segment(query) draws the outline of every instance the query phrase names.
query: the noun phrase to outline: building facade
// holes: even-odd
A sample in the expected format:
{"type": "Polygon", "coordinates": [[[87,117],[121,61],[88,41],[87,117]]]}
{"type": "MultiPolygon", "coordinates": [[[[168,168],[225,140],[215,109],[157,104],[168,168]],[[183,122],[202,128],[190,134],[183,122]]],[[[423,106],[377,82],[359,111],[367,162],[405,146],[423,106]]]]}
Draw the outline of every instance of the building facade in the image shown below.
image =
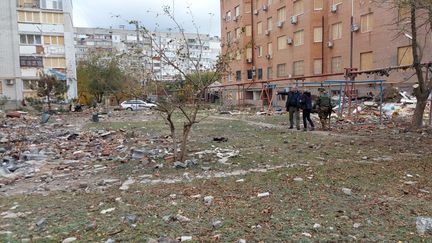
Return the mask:
{"type": "MultiPolygon", "coordinates": [[[[286,89],[305,81],[318,83],[325,80],[345,80],[344,75],[325,76],[329,74],[344,73],[346,68],[357,68],[357,70],[368,70],[408,64],[412,64],[411,36],[402,30],[409,21],[409,11],[395,7],[387,1],[381,4],[377,1],[345,0],[221,0],[222,32],[223,53],[232,52],[233,60],[231,64],[231,71],[224,79],[224,85],[232,85],[225,88],[233,99],[258,104],[262,97],[262,85],[257,83],[268,81],[272,83],[270,95],[275,97],[277,90],[286,89]],[[246,89],[241,89],[235,83],[249,83],[246,89]],[[313,76],[305,80],[304,76],[313,76]]],[[[394,72],[388,77],[382,77],[376,74],[358,76],[356,79],[385,79],[387,83],[402,85],[414,81],[412,72],[394,72]]],[[[431,41],[425,41],[423,61],[428,62],[432,60],[431,41]]]]}
{"type": "MultiPolygon", "coordinates": [[[[202,35],[198,36],[197,34],[185,33],[185,36],[179,33],[157,32],[152,33],[152,39],[134,30],[99,28],[75,28],[75,40],[76,56],[78,60],[85,59],[88,53],[95,49],[100,49],[112,51],[120,55],[125,53],[129,55],[127,59],[129,63],[125,64],[125,68],[129,70],[138,72],[140,70],[132,70],[135,67],[142,69],[151,74],[149,77],[161,81],[170,81],[175,80],[180,73],[162,59],[158,53],[158,50],[163,49],[165,55],[173,61],[178,57],[177,53],[186,40],[191,54],[191,58],[196,60],[200,59],[201,68],[205,70],[211,69],[216,63],[221,51],[220,42],[220,38],[216,36],[202,35]],[[134,51],[139,46],[141,53],[137,55],[134,51]]],[[[192,67],[186,62],[179,63],[183,70],[190,71],[192,67]]],[[[143,79],[147,76],[143,74],[143,79]]]]}
{"type": "Polygon", "coordinates": [[[4,0],[0,2],[0,34],[0,95],[5,96],[12,101],[20,101],[27,97],[34,97],[36,94],[32,87],[44,73],[54,75],[68,84],[67,100],[77,98],[76,66],[72,17],[72,0],[4,0]]]}

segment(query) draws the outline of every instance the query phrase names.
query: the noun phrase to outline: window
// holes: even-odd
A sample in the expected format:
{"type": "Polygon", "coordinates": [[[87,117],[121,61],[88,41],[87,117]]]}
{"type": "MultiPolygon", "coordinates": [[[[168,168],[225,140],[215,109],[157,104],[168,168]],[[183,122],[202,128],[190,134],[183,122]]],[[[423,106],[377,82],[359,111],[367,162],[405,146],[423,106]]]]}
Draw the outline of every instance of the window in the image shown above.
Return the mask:
{"type": "Polygon", "coordinates": [[[397,59],[398,57],[397,64],[400,65],[412,65],[413,63],[413,56],[412,47],[410,46],[406,46],[404,47],[400,47],[398,48],[397,59]]]}
{"type": "Polygon", "coordinates": [[[64,24],[64,17],[62,13],[42,13],[42,23],[53,24],[64,24]]]}
{"type": "Polygon", "coordinates": [[[248,25],[244,28],[246,28],[246,36],[248,36],[248,37],[252,35],[252,26],[250,25],[248,25]]]}
{"type": "Polygon", "coordinates": [[[343,0],[332,0],[332,3],[333,5],[342,4],[343,0]]]}
{"type": "Polygon", "coordinates": [[[228,32],[227,33],[227,42],[230,43],[232,42],[232,32],[230,31],[228,32]]]}
{"type": "Polygon", "coordinates": [[[252,47],[251,49],[250,47],[246,49],[246,58],[248,59],[252,59],[252,47]]]}
{"type": "Polygon", "coordinates": [[[373,52],[365,52],[360,54],[360,70],[368,70],[373,69],[373,52]]]}
{"type": "Polygon", "coordinates": [[[273,53],[272,48],[272,43],[268,43],[267,46],[268,51],[268,55],[271,55],[272,57],[273,53]]]}
{"type": "Polygon", "coordinates": [[[258,53],[258,57],[262,57],[263,53],[263,47],[262,46],[258,46],[258,50],[257,48],[258,53]]]}
{"type": "Polygon", "coordinates": [[[252,80],[253,78],[253,70],[252,69],[248,69],[247,72],[247,78],[248,80],[252,80]]]}
{"type": "Polygon", "coordinates": [[[259,9],[262,5],[261,0],[255,0],[255,9],[259,9]]]}
{"type": "Polygon", "coordinates": [[[65,58],[50,57],[48,58],[44,58],[44,67],[50,68],[48,67],[55,68],[65,68],[66,66],[66,62],[65,58]]]}
{"type": "Polygon", "coordinates": [[[262,22],[258,22],[257,25],[257,33],[258,35],[262,35],[263,31],[262,24],[262,22]]]}
{"type": "Polygon", "coordinates": [[[314,59],[313,65],[314,69],[313,71],[315,75],[322,74],[322,59],[314,59]]]}
{"type": "Polygon", "coordinates": [[[241,28],[236,28],[235,31],[235,37],[236,39],[240,39],[241,35],[241,28]]]}
{"type": "Polygon", "coordinates": [[[241,60],[241,50],[237,50],[236,53],[236,60],[241,60]]]}
{"type": "Polygon", "coordinates": [[[18,22],[32,22],[39,23],[40,21],[40,13],[38,12],[32,12],[22,11],[18,11],[18,22]]]}
{"type": "Polygon", "coordinates": [[[232,73],[230,73],[232,72],[228,73],[227,77],[227,81],[230,82],[232,81],[232,73]]]}
{"type": "Polygon", "coordinates": [[[314,10],[322,10],[323,8],[323,0],[314,0],[314,10]]]}
{"type": "Polygon", "coordinates": [[[18,0],[17,3],[18,1],[18,6],[22,8],[30,8],[39,7],[38,2],[37,0],[18,0]]]}
{"type": "Polygon", "coordinates": [[[278,19],[278,23],[279,22],[283,21],[282,22],[286,20],[286,9],[287,8],[283,7],[277,10],[278,19]]]}
{"type": "Polygon", "coordinates": [[[44,36],[44,44],[47,45],[64,45],[64,37],[62,36],[44,36]]]}
{"type": "Polygon", "coordinates": [[[61,10],[63,9],[63,5],[62,0],[41,0],[41,8],[44,9],[48,9],[61,10]]]}
{"type": "Polygon", "coordinates": [[[32,45],[41,44],[41,36],[39,35],[20,35],[20,44],[25,44],[32,45]]]}
{"type": "Polygon", "coordinates": [[[294,32],[294,46],[299,46],[304,44],[304,32],[305,31],[302,30],[294,32]]]}
{"type": "Polygon", "coordinates": [[[368,13],[370,14],[362,15],[361,18],[361,33],[368,32],[372,31],[373,20],[372,19],[372,13],[368,13]]]}
{"type": "Polygon", "coordinates": [[[231,10],[230,12],[229,10],[226,14],[226,21],[230,21],[232,18],[231,10]]]}
{"type": "Polygon", "coordinates": [[[286,65],[285,63],[283,64],[278,64],[277,67],[277,77],[280,78],[278,77],[282,77],[286,76],[286,65]]]}
{"type": "Polygon", "coordinates": [[[251,3],[245,3],[244,6],[244,12],[247,13],[251,13],[251,3]]]}
{"type": "Polygon", "coordinates": [[[302,59],[301,61],[297,61],[293,63],[293,74],[296,76],[304,75],[304,62],[302,59]]]}
{"type": "Polygon", "coordinates": [[[323,28],[321,27],[314,27],[314,42],[316,43],[321,42],[323,41],[323,37],[322,39],[323,36],[322,34],[323,32],[323,28]]]}
{"type": "Polygon", "coordinates": [[[20,67],[43,67],[43,61],[42,57],[24,56],[20,56],[20,67]]]}
{"type": "Polygon", "coordinates": [[[332,25],[332,39],[334,40],[341,39],[342,37],[342,23],[340,22],[338,23],[336,23],[332,25]]]}
{"type": "Polygon", "coordinates": [[[280,36],[280,38],[279,36],[277,40],[278,42],[278,50],[281,50],[286,49],[287,45],[286,36],[280,36]]]}
{"type": "Polygon", "coordinates": [[[331,67],[332,73],[337,73],[342,72],[342,57],[338,56],[339,57],[333,57],[331,61],[331,67]]]}
{"type": "Polygon", "coordinates": [[[398,11],[398,21],[401,23],[407,23],[411,21],[411,10],[409,6],[405,5],[400,5],[398,11]]]}
{"type": "Polygon", "coordinates": [[[263,69],[261,68],[258,69],[258,75],[257,73],[258,79],[258,80],[262,80],[263,78],[263,69]]]}
{"type": "Polygon", "coordinates": [[[239,81],[241,80],[241,71],[236,71],[236,80],[239,81]]]}
{"type": "Polygon", "coordinates": [[[267,79],[269,79],[269,80],[273,78],[273,74],[272,67],[268,67],[267,70],[267,79]]]}
{"type": "Polygon", "coordinates": [[[29,90],[34,90],[37,86],[38,81],[36,80],[23,80],[23,85],[24,90],[31,91],[29,90]]]}
{"type": "Polygon", "coordinates": [[[272,17],[271,17],[267,19],[267,30],[271,31],[272,29],[273,22],[272,21],[272,17]]]}
{"type": "Polygon", "coordinates": [[[236,6],[235,9],[235,16],[238,17],[240,16],[240,6],[236,6]]]}
{"type": "Polygon", "coordinates": [[[296,0],[293,5],[293,11],[294,15],[299,15],[304,13],[304,9],[303,0],[296,0]]]}

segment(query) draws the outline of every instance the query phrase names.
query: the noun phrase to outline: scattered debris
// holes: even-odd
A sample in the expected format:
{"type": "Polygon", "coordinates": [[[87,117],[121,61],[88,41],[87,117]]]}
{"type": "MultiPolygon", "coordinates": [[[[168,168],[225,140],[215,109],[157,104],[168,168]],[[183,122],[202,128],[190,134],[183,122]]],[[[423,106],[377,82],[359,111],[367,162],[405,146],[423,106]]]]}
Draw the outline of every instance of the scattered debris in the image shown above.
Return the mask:
{"type": "Polygon", "coordinates": [[[70,237],[65,239],[61,242],[64,243],[68,243],[73,242],[77,240],[78,239],[74,237],[70,237]]]}
{"type": "Polygon", "coordinates": [[[265,193],[260,193],[256,196],[259,198],[267,197],[271,194],[268,192],[263,192],[265,193]]]}
{"type": "Polygon", "coordinates": [[[119,189],[120,190],[125,191],[129,189],[130,185],[134,184],[135,182],[136,181],[132,178],[129,178],[129,179],[125,181],[119,189]]]}
{"type": "Polygon", "coordinates": [[[227,142],[228,140],[228,138],[222,137],[215,137],[214,136],[213,141],[221,143],[222,142],[227,142]]]}
{"type": "Polygon", "coordinates": [[[213,228],[218,229],[222,227],[223,223],[222,221],[218,220],[217,220],[213,222],[212,223],[213,228]]]}
{"type": "Polygon", "coordinates": [[[417,233],[420,235],[423,235],[427,233],[432,235],[432,218],[430,217],[417,217],[416,222],[417,233]]]}
{"type": "Polygon", "coordinates": [[[352,195],[352,190],[348,188],[342,188],[342,192],[347,195],[352,195]]]}
{"type": "Polygon", "coordinates": [[[212,196],[205,196],[204,199],[204,203],[208,206],[209,206],[213,203],[214,197],[212,196]]]}
{"type": "Polygon", "coordinates": [[[99,213],[103,214],[106,214],[114,211],[116,208],[110,208],[108,209],[103,210],[99,213]]]}
{"type": "Polygon", "coordinates": [[[192,236],[181,236],[180,238],[180,242],[191,241],[192,241],[192,236]]]}

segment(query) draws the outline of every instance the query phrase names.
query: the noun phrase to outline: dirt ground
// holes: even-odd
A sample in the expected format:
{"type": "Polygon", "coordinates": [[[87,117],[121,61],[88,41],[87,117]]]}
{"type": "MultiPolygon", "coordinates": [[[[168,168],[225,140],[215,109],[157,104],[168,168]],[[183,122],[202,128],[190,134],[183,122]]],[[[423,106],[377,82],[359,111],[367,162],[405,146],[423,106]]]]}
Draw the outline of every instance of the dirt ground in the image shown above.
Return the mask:
{"type": "Polygon", "coordinates": [[[419,234],[416,228],[416,217],[432,217],[432,130],[427,128],[411,132],[400,122],[388,122],[383,125],[353,125],[335,122],[332,132],[288,130],[286,114],[269,116],[242,113],[231,115],[209,110],[202,114],[205,119],[194,127],[190,138],[188,163],[176,166],[171,157],[169,130],[157,113],[152,111],[129,112],[119,111],[104,115],[99,123],[91,123],[91,113],[53,115],[47,124],[41,126],[39,117],[29,115],[25,118],[1,120],[3,137],[0,145],[4,168],[11,168],[0,173],[0,242],[60,242],[66,239],[75,242],[153,242],[175,240],[198,242],[345,242],[349,241],[372,242],[432,242],[432,234],[419,234]],[[223,142],[216,142],[213,138],[225,138],[223,142]]]}

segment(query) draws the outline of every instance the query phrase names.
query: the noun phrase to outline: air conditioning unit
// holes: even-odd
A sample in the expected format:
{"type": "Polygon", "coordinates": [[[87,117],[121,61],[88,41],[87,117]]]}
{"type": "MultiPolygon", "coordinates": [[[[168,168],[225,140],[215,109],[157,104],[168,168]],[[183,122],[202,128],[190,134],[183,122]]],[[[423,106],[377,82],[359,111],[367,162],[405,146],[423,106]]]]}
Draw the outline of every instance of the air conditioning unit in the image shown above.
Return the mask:
{"type": "Polygon", "coordinates": [[[279,28],[282,28],[284,23],[284,21],[279,21],[277,24],[278,29],[279,28]]]}
{"type": "Polygon", "coordinates": [[[258,15],[258,10],[254,10],[254,15],[258,15]]]}
{"type": "Polygon", "coordinates": [[[265,33],[266,36],[269,36],[270,34],[270,30],[266,30],[265,33]]]}
{"type": "Polygon", "coordinates": [[[293,39],[289,37],[287,39],[287,43],[288,45],[292,45],[293,43],[293,39]]]}
{"type": "Polygon", "coordinates": [[[353,32],[357,32],[361,29],[360,28],[357,24],[353,24],[351,28],[351,31],[353,32]]]}
{"type": "Polygon", "coordinates": [[[263,11],[267,11],[268,10],[268,6],[264,4],[262,7],[263,11]]]}
{"type": "Polygon", "coordinates": [[[238,20],[238,18],[239,17],[235,16],[233,17],[233,21],[237,22],[238,20]]]}
{"type": "Polygon", "coordinates": [[[298,22],[298,16],[292,16],[291,19],[291,24],[297,24],[298,22]]]}
{"type": "Polygon", "coordinates": [[[332,41],[328,41],[327,44],[328,49],[329,48],[333,48],[333,42],[332,41]]]}
{"type": "Polygon", "coordinates": [[[6,85],[14,85],[15,82],[13,81],[15,80],[9,79],[6,80],[6,85]]]}
{"type": "Polygon", "coordinates": [[[332,6],[331,4],[331,11],[332,13],[336,13],[338,9],[338,5],[337,4],[333,4],[332,6]]]}
{"type": "Polygon", "coordinates": [[[251,58],[247,58],[246,61],[248,63],[252,63],[252,59],[251,58]]]}
{"type": "Polygon", "coordinates": [[[267,54],[266,57],[269,61],[272,57],[272,55],[271,54],[267,54]]]}

